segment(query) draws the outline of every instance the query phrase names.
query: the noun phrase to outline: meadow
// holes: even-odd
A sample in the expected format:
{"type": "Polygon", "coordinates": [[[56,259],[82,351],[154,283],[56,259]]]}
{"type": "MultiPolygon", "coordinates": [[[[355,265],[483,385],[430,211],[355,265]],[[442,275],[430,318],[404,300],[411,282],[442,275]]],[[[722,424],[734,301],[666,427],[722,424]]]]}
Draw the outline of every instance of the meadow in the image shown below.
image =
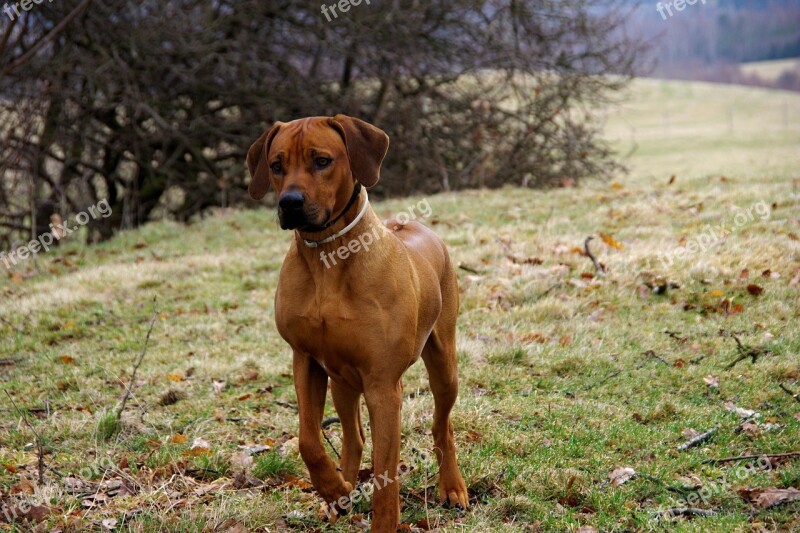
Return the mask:
{"type": "MultiPolygon", "coordinates": [[[[458,332],[461,389],[453,417],[460,462],[472,499],[467,512],[443,508],[435,500],[436,469],[430,432],[432,399],[422,363],[411,368],[404,382],[402,461],[409,467],[401,488],[403,529],[417,531],[791,531],[800,529],[800,408],[800,389],[800,94],[697,83],[638,80],[618,106],[602,113],[607,137],[631,171],[610,180],[545,191],[510,188],[430,195],[431,214],[425,221],[444,238],[458,267],[462,301],[458,332]]],[[[363,531],[369,526],[369,500],[334,525],[320,521],[320,504],[297,452],[297,416],[289,350],[273,326],[273,298],[283,257],[292,236],[279,230],[273,210],[220,210],[187,226],[169,222],[152,223],[94,247],[82,247],[77,238],[30,261],[0,282],[0,531],[363,531]]],[[[375,202],[376,212],[387,217],[423,200],[417,197],[375,202]]],[[[329,452],[342,449],[337,423],[326,426],[329,452]]],[[[363,477],[370,476],[367,446],[363,477]]]]}

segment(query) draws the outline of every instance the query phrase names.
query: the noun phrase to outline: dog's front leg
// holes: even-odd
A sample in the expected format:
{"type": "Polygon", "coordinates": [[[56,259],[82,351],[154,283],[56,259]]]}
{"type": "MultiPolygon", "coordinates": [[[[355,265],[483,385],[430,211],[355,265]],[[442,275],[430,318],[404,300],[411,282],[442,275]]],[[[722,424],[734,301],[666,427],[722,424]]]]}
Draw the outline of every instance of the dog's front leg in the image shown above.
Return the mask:
{"type": "Polygon", "coordinates": [[[369,412],[373,444],[373,465],[375,489],[373,499],[374,514],[372,524],[372,531],[376,533],[395,532],[399,524],[400,513],[399,504],[399,485],[398,469],[401,428],[402,384],[399,380],[395,383],[380,383],[370,384],[365,391],[365,398],[369,412]]]}
{"type": "Polygon", "coordinates": [[[345,482],[336,465],[328,455],[321,440],[321,423],[324,412],[327,390],[328,376],[320,365],[308,355],[295,351],[293,359],[294,380],[298,402],[300,424],[299,447],[302,458],[308,469],[315,488],[328,505],[331,520],[335,520],[337,515],[346,512],[350,505],[348,498],[353,486],[345,482]]]}

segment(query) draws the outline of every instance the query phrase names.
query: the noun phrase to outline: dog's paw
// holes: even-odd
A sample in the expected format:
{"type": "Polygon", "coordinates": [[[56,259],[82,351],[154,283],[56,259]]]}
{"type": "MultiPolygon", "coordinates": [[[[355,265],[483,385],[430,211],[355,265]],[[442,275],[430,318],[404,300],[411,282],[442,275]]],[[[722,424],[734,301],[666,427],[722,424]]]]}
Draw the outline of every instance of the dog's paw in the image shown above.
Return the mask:
{"type": "Polygon", "coordinates": [[[443,506],[448,507],[459,508],[465,511],[468,507],[468,500],[469,498],[466,485],[459,471],[448,475],[442,475],[439,484],[439,493],[443,506]]]}
{"type": "Polygon", "coordinates": [[[351,500],[351,496],[353,491],[352,484],[348,482],[344,482],[343,486],[343,490],[334,493],[323,495],[323,502],[320,511],[320,519],[329,521],[331,524],[335,524],[338,519],[349,512],[353,504],[351,500]],[[341,494],[338,498],[335,494],[341,494]]]}

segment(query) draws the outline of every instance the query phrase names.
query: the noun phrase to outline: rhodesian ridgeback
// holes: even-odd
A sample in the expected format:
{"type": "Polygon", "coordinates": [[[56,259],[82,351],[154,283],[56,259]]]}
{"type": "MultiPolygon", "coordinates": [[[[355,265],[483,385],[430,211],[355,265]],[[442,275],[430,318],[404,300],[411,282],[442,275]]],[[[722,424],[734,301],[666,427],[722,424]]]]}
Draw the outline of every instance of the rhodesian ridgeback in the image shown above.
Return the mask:
{"type": "Polygon", "coordinates": [[[382,130],[355,118],[339,115],[332,117],[312,117],[274,125],[253,144],[246,157],[251,176],[249,193],[255,200],[263,199],[271,184],[277,194],[280,226],[296,233],[281,269],[275,302],[275,319],[278,331],[293,350],[293,372],[299,411],[299,449],[315,487],[334,515],[347,510],[358,476],[365,438],[360,413],[360,399],[363,394],[369,415],[373,447],[372,463],[377,482],[373,494],[373,532],[395,532],[400,518],[398,468],[401,434],[402,375],[421,356],[427,369],[435,405],[432,430],[439,469],[439,495],[445,505],[468,507],[467,488],[458,467],[450,414],[457,397],[456,324],[459,303],[457,277],[444,242],[432,231],[418,222],[380,221],[370,205],[366,189],[378,182],[381,165],[389,147],[389,138],[382,130]],[[321,440],[321,425],[330,377],[333,403],[341,421],[343,440],[340,468],[328,455],[321,440]],[[354,237],[372,233],[369,247],[353,243],[367,243],[354,237]],[[321,260],[335,253],[343,259],[334,264],[321,260]]]}

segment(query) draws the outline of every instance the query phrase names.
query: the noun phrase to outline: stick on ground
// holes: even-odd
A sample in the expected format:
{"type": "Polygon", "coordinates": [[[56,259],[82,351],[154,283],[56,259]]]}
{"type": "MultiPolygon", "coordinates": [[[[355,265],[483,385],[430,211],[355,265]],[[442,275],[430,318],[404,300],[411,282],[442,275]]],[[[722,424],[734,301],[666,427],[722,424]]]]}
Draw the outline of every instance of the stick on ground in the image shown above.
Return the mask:
{"type": "Polygon", "coordinates": [[[684,451],[696,446],[700,445],[708,440],[715,434],[717,430],[716,426],[708,431],[697,436],[681,445],[677,449],[680,451],[684,451]]]}
{"type": "Polygon", "coordinates": [[[715,511],[693,508],[672,508],[660,511],[659,511],[652,514],[654,518],[664,518],[680,516],[695,517],[695,516],[708,517],[716,515],[715,511]]]}
{"type": "Polygon", "coordinates": [[[22,418],[25,423],[33,433],[35,437],[37,451],[38,465],[38,478],[40,486],[44,484],[44,472],[46,467],[44,459],[44,450],[41,437],[28,419],[26,414],[19,408],[7,390],[3,390],[15,409],[22,418]]]}
{"type": "Polygon", "coordinates": [[[155,305],[156,299],[154,298],[153,303],[154,307],[153,314],[146,337],[142,350],[133,370],[129,384],[125,389],[125,393],[124,394],[117,412],[117,419],[120,420],[123,413],[127,402],[132,394],[132,390],[135,385],[135,380],[137,372],[143,361],[151,335],[158,313],[155,305]]]}
{"type": "Polygon", "coordinates": [[[781,383],[779,385],[781,389],[797,401],[800,402],[800,393],[795,393],[781,383]]]}
{"type": "Polygon", "coordinates": [[[590,236],[586,238],[584,244],[585,252],[586,254],[592,262],[597,271],[598,275],[605,276],[605,271],[604,267],[600,264],[592,253],[589,246],[590,241],[594,239],[594,236],[590,236]]]}
{"type": "Polygon", "coordinates": [[[800,457],[800,451],[793,451],[795,452],[790,452],[774,454],[765,454],[745,455],[720,458],[714,458],[703,461],[702,464],[721,464],[762,458],[763,457],[771,459],[778,459],[785,458],[800,457]]]}

